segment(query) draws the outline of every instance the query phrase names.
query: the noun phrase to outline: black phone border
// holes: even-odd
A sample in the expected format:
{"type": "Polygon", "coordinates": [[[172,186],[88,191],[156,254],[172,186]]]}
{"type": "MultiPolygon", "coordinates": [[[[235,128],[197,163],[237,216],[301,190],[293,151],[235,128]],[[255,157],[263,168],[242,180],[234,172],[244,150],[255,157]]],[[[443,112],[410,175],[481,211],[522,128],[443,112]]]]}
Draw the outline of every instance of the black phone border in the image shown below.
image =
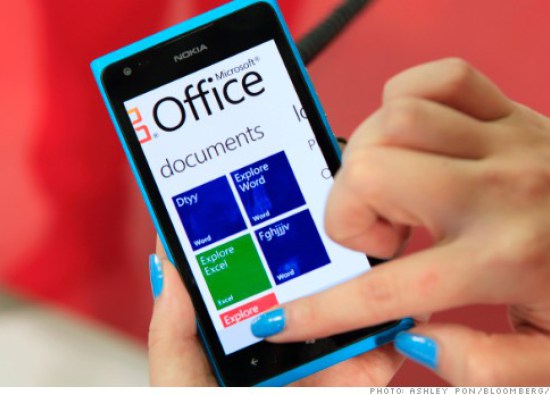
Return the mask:
{"type": "MultiPolygon", "coordinates": [[[[212,322],[164,204],[153,176],[124,107],[123,102],[176,79],[272,39],[275,41],[300,100],[308,115],[308,120],[331,172],[335,175],[340,165],[339,157],[313,97],[275,10],[267,3],[258,3],[227,15],[214,22],[198,28],[108,66],[102,73],[101,80],[135,165],[143,186],[181,277],[190,293],[197,315],[197,320],[203,344],[212,358],[220,380],[225,385],[247,386],[257,384],[381,332],[397,325],[397,321],[358,330],[320,340],[314,345],[302,343],[276,345],[263,341],[228,355],[224,352],[212,322]],[[233,38],[239,38],[238,45],[231,46],[217,47],[209,44],[209,51],[185,62],[193,67],[189,69],[174,64],[172,57],[177,51],[192,48],[199,42],[206,40],[205,33],[219,34],[223,32],[224,41],[231,42],[233,38]],[[267,361],[268,365],[252,366],[249,361],[253,358],[267,361]],[[121,71],[126,67],[131,67],[134,73],[129,79],[121,71]],[[146,83],[136,84],[136,79],[147,74],[149,78],[146,83]],[[259,26],[247,26],[241,22],[252,20],[259,26]],[[216,49],[219,56],[208,56],[216,49]],[[232,31],[233,35],[227,35],[228,31],[232,31]]],[[[379,264],[383,260],[367,257],[372,266],[379,264]]]]}

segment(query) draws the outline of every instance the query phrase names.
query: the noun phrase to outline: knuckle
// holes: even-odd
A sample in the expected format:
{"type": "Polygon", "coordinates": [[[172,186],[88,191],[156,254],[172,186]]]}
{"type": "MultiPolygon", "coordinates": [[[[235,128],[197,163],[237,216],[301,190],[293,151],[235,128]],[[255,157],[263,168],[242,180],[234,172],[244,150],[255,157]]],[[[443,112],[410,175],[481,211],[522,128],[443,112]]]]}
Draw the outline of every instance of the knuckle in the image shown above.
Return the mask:
{"type": "Polygon", "coordinates": [[[404,70],[388,79],[385,83],[383,87],[383,102],[388,103],[395,100],[399,100],[400,98],[410,96],[410,86],[412,82],[416,79],[414,70],[418,68],[424,66],[418,66],[404,70]]]}
{"type": "Polygon", "coordinates": [[[517,197],[522,201],[526,201],[527,203],[531,203],[547,197],[550,190],[550,170],[546,168],[542,168],[538,166],[528,165],[524,165],[519,167],[514,180],[517,186],[517,197]]]}
{"type": "Polygon", "coordinates": [[[405,74],[406,76],[407,71],[405,71],[392,77],[385,82],[383,88],[383,95],[384,101],[388,100],[388,99],[393,97],[395,92],[397,92],[400,90],[401,82],[404,78],[405,74]]]}
{"type": "Polygon", "coordinates": [[[389,280],[386,276],[380,275],[374,271],[371,272],[364,275],[364,281],[361,281],[357,284],[358,288],[358,292],[363,302],[368,304],[368,306],[373,306],[369,309],[372,322],[379,322],[385,320],[390,316],[394,316],[394,312],[392,309],[396,304],[396,299],[398,296],[398,290],[395,289],[394,282],[389,280]]]}
{"type": "Polygon", "coordinates": [[[513,166],[501,166],[501,165],[486,167],[480,173],[481,178],[480,181],[482,185],[490,190],[500,198],[507,200],[515,206],[520,205],[532,205],[548,198],[550,191],[550,169],[542,166],[536,163],[514,161],[513,166]]]}
{"type": "Polygon", "coordinates": [[[475,70],[469,63],[462,59],[458,58],[445,58],[440,63],[443,72],[444,78],[442,82],[442,86],[445,91],[449,93],[455,93],[462,90],[470,82],[474,75],[475,70]]]}
{"type": "Polygon", "coordinates": [[[488,248],[480,263],[484,266],[487,274],[491,273],[493,279],[496,272],[501,282],[500,286],[501,292],[494,292],[491,297],[486,295],[487,302],[501,303],[503,293],[518,300],[526,296],[526,292],[530,294],[545,285],[540,283],[548,278],[550,255],[550,233],[547,228],[536,219],[531,218],[520,222],[514,220],[511,226],[504,226],[507,230],[496,237],[494,246],[488,248]]]}
{"type": "Polygon", "coordinates": [[[368,164],[368,156],[364,155],[364,153],[356,150],[348,155],[345,159],[343,166],[339,175],[341,180],[345,187],[350,188],[365,177],[365,169],[368,164]]]}
{"type": "Polygon", "coordinates": [[[325,218],[325,231],[328,237],[335,242],[339,244],[345,245],[354,234],[350,232],[350,228],[345,224],[341,224],[340,222],[330,219],[328,212],[325,218]]]}
{"type": "Polygon", "coordinates": [[[403,98],[388,103],[384,106],[381,112],[380,124],[381,128],[380,133],[379,140],[382,144],[386,143],[390,144],[397,141],[403,134],[409,133],[416,128],[423,118],[424,110],[420,100],[411,98],[403,98]]]}
{"type": "Polygon", "coordinates": [[[477,182],[487,190],[493,191],[506,188],[509,184],[509,174],[507,174],[506,170],[498,166],[486,166],[481,168],[478,174],[479,182],[477,182]]]}
{"type": "MultiPolygon", "coordinates": [[[[367,192],[372,192],[377,184],[378,183],[372,182],[374,177],[372,169],[374,168],[374,158],[376,155],[376,150],[356,150],[346,159],[342,174],[342,180],[345,186],[351,191],[356,191],[359,186],[366,184],[370,185],[372,187],[367,188],[367,192]]],[[[367,197],[371,195],[368,193],[367,197]]]]}
{"type": "MultiPolygon", "coordinates": [[[[450,57],[435,61],[433,65],[441,79],[438,85],[443,92],[449,95],[462,90],[469,82],[475,74],[475,68],[466,61],[460,58],[454,57],[450,57]]],[[[384,86],[383,91],[383,97],[385,102],[389,102],[400,97],[408,91],[408,87],[414,77],[414,73],[410,73],[411,69],[398,74],[387,81],[384,86]]],[[[431,65],[429,70],[433,71],[432,67],[431,65]]],[[[426,66],[417,66],[421,68],[426,66]]]]}
{"type": "Polygon", "coordinates": [[[517,267],[533,269],[546,264],[550,256],[550,231],[543,215],[537,215],[537,212],[543,213],[544,207],[547,207],[550,194],[550,170],[529,162],[520,163],[516,162],[513,166],[493,166],[482,170],[481,179],[481,184],[486,193],[486,205],[499,205],[500,209],[510,213],[510,219],[512,226],[507,227],[508,231],[500,233],[498,245],[500,247],[491,253],[486,262],[490,267],[517,267]]]}

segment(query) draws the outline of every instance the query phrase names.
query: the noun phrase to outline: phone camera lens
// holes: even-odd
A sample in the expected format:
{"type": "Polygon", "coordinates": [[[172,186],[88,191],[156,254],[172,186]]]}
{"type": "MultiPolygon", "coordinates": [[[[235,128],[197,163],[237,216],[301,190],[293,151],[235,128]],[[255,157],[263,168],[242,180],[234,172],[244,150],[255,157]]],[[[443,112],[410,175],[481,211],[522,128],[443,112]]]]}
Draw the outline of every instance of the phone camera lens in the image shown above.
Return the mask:
{"type": "Polygon", "coordinates": [[[132,75],[132,69],[129,67],[125,67],[123,70],[123,74],[128,77],[132,75]]]}

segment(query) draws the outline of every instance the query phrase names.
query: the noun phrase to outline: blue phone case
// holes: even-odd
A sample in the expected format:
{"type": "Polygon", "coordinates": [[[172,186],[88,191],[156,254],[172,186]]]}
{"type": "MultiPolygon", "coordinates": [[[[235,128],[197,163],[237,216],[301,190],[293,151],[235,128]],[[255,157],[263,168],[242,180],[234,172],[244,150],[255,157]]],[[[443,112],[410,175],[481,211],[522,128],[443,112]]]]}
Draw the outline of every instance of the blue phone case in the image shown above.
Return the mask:
{"type": "MultiPolygon", "coordinates": [[[[335,136],[332,132],[308,74],[279,8],[276,0],[234,0],[220,7],[174,26],[94,60],[90,65],[123,147],[148,208],[159,236],[170,259],[172,259],[172,254],[166,242],[165,237],[152,208],[152,206],[129,150],[108,100],[101,79],[102,71],[110,65],[189,31],[256,3],[267,3],[275,10],[299,65],[304,78],[311,92],[318,110],[322,116],[323,122],[338,153],[341,153],[335,136]]],[[[393,340],[396,334],[414,326],[414,321],[408,317],[401,320],[398,324],[387,330],[369,337],[298,367],[262,382],[257,386],[283,386],[310,375],[343,361],[374,349],[393,340]]],[[[198,329],[205,345],[206,351],[219,383],[224,386],[223,381],[203,335],[202,328],[198,324],[198,329]]]]}

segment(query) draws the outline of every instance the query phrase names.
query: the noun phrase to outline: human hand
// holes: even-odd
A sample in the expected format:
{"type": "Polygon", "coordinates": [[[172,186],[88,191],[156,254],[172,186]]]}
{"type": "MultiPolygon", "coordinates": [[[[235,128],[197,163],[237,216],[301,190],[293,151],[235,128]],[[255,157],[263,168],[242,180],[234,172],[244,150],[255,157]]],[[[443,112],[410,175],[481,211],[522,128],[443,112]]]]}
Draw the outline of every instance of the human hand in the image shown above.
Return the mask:
{"type": "MultiPolygon", "coordinates": [[[[150,259],[151,282],[155,301],[149,336],[149,353],[150,381],[153,386],[209,386],[217,384],[198,339],[194,310],[189,296],[175,268],[169,261],[159,240],[157,240],[157,254],[150,259]]],[[[403,359],[391,346],[387,345],[376,350],[347,361],[303,379],[295,384],[306,386],[382,386],[388,383],[402,364],[403,359]]]]}
{"type": "Polygon", "coordinates": [[[149,365],[150,383],[154,386],[199,386],[203,387],[217,385],[216,381],[200,343],[197,332],[194,309],[190,298],[175,267],[169,260],[160,240],[157,238],[156,255],[151,255],[149,261],[150,278],[153,295],[155,302],[149,332],[148,346],[149,350],[149,365]]]}
{"type": "MultiPolygon", "coordinates": [[[[386,85],[382,107],[363,123],[352,137],[329,199],[326,215],[326,230],[337,243],[374,256],[387,256],[397,249],[402,237],[393,224],[427,227],[435,242],[433,247],[377,267],[356,279],[319,294],[292,302],[270,315],[285,318],[285,330],[269,339],[275,343],[322,337],[407,316],[422,315],[464,305],[483,303],[508,305],[513,334],[487,334],[457,325],[427,324],[396,337],[396,349],[427,366],[454,385],[549,385],[550,343],[550,150],[550,120],[506,98],[492,82],[461,60],[447,59],[415,67],[395,77],[386,85]]],[[[253,326],[270,327],[270,317],[262,316],[253,326]]]]}

